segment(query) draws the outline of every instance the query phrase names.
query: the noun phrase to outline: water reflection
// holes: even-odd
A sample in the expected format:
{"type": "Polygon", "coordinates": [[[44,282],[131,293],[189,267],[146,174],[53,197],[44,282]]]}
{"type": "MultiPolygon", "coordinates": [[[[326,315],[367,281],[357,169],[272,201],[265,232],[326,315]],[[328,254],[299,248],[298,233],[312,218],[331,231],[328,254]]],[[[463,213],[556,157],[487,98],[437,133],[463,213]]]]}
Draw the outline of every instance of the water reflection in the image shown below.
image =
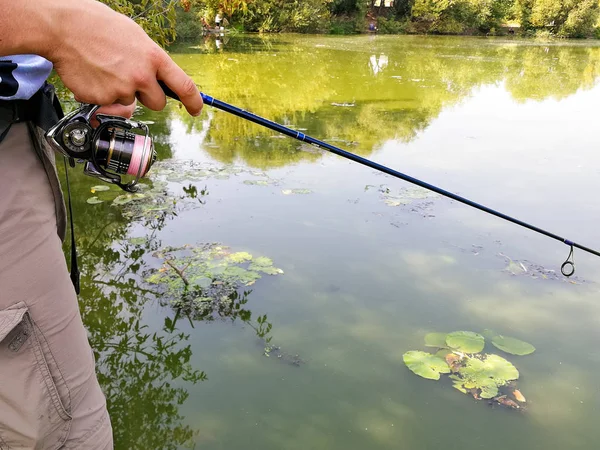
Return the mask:
{"type": "MultiPolygon", "coordinates": [[[[195,179],[188,173],[166,186],[169,208],[136,210],[135,216],[125,209],[85,203],[96,181],[73,170],[71,180],[82,277],[81,310],[96,354],[99,376],[109,401],[117,448],[176,448],[201,443],[210,448],[246,448],[249,435],[263,448],[335,448],[391,448],[401,441],[413,448],[439,448],[451,441],[464,448],[477,448],[483,438],[490,448],[529,446],[554,442],[562,428],[548,432],[548,423],[573,425],[585,442],[583,416],[567,410],[585,399],[585,412],[594,412],[587,399],[573,396],[574,385],[594,393],[598,356],[594,350],[580,357],[592,334],[579,331],[597,329],[594,293],[552,285],[546,289],[497,276],[503,260],[481,254],[476,262],[438,242],[445,239],[465,248],[474,243],[458,236],[454,224],[447,218],[425,219],[419,214],[387,209],[364,185],[380,185],[383,179],[349,165],[334,165],[319,152],[230,115],[206,107],[202,118],[192,119],[173,101],[164,114],[139,109],[136,117],[149,123],[161,160],[188,159],[249,166],[298,175],[288,183],[246,186],[236,174],[227,179],[195,179]],[[522,372],[530,375],[526,392],[539,402],[531,421],[503,417],[494,422],[463,399],[420,384],[402,371],[402,351],[419,346],[424,327],[441,330],[450,325],[472,329],[483,323],[501,330],[518,329],[541,350],[522,372]],[[281,284],[233,291],[226,302],[204,311],[175,309],[162,292],[144,282],[146,272],[160,266],[152,254],[162,247],[206,239],[232,241],[244,247],[255,246],[292,267],[281,284]],[[293,374],[257,362],[265,349],[280,345],[270,340],[277,322],[277,339],[310,347],[311,364],[293,374]],[[214,340],[200,323],[242,322],[259,347],[244,346],[242,331],[228,328],[214,340]],[[284,196],[282,188],[313,188],[315,195],[284,196]],[[505,436],[503,426],[511,426],[512,436],[505,436]],[[560,330],[562,338],[544,330],[560,330]]],[[[493,97],[481,96],[481,87],[504,93],[521,102],[564,98],[598,85],[600,48],[593,46],[471,39],[395,37],[391,38],[267,37],[225,38],[220,50],[212,39],[172,49],[172,55],[207,93],[363,155],[369,155],[395,140],[408,143],[435,129],[434,120],[478,93],[472,116],[451,116],[485,130],[475,119],[481,110],[499,108],[493,97]]],[[[500,164],[477,143],[472,150],[444,158],[443,150],[420,156],[431,171],[476,172],[465,161],[477,150],[490,166],[500,164]]],[[[525,152],[512,160],[536,167],[540,174],[556,174],[546,167],[535,166],[539,153],[525,152]]],[[[446,127],[460,124],[437,121],[438,138],[430,146],[440,150],[448,140],[446,127]]],[[[460,227],[491,230],[460,208],[460,227]]],[[[538,194],[523,187],[520,200],[538,194]]],[[[530,118],[507,109],[524,124],[530,118]]],[[[498,178],[495,189],[502,190],[505,180],[498,178]]],[[[392,145],[381,153],[398,152],[392,145]]]]}
{"type": "MultiPolygon", "coordinates": [[[[77,242],[81,275],[80,310],[87,329],[96,360],[98,378],[106,396],[114,430],[115,448],[140,449],[158,448],[171,449],[193,446],[199,431],[186,424],[178,409],[189,398],[187,387],[208,379],[208,374],[190,364],[193,352],[190,342],[190,331],[182,331],[182,320],[188,322],[193,330],[197,323],[219,320],[238,321],[247,325],[263,343],[265,350],[279,356],[281,350],[272,343],[272,325],[265,314],[255,317],[247,305],[251,291],[227,292],[227,302],[220,300],[199,314],[189,309],[171,306],[173,299],[144,282],[144,275],[158,263],[150,256],[164,245],[159,233],[190,204],[200,207],[207,205],[209,190],[192,183],[182,184],[180,194],[166,187],[162,194],[175,208],[163,209],[136,207],[134,216],[129,211],[109,206],[111,200],[121,192],[96,192],[106,203],[92,207],[85,202],[95,181],[79,172],[71,171],[70,176],[77,242]],[[148,311],[155,311],[159,305],[160,311],[158,323],[148,324],[148,311]]],[[[154,115],[149,113],[143,117],[149,121],[154,115]]]]}
{"type": "MultiPolygon", "coordinates": [[[[529,42],[521,45],[516,41],[491,40],[487,41],[434,38],[427,40],[410,37],[345,38],[313,37],[288,37],[270,41],[267,47],[262,39],[232,37],[221,53],[200,51],[195,45],[180,45],[172,49],[172,55],[194,78],[202,90],[218,98],[324,140],[336,140],[359,154],[368,155],[389,140],[411,141],[431,123],[443,110],[459,103],[481,86],[503,84],[517,101],[565,98],[581,89],[588,89],[594,86],[600,73],[600,48],[572,44],[540,45],[529,42]]],[[[218,161],[229,163],[239,158],[258,168],[277,167],[302,160],[315,160],[314,156],[304,153],[300,144],[289,139],[281,139],[270,131],[226,113],[217,112],[206,106],[207,122],[188,118],[183,110],[173,109],[171,117],[188,125],[190,131],[207,126],[204,150],[218,161]]]]}

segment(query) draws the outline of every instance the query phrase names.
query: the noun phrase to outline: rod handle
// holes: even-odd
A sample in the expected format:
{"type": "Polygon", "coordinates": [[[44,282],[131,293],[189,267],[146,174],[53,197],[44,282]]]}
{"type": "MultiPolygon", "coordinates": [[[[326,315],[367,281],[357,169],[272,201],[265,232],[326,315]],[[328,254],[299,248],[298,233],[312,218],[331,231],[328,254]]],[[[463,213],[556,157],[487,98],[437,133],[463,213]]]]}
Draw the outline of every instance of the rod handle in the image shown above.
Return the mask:
{"type": "Polygon", "coordinates": [[[160,86],[164,92],[166,96],[176,100],[180,102],[180,100],[179,96],[166,85],[162,80],[158,80],[158,82],[160,86]]]}

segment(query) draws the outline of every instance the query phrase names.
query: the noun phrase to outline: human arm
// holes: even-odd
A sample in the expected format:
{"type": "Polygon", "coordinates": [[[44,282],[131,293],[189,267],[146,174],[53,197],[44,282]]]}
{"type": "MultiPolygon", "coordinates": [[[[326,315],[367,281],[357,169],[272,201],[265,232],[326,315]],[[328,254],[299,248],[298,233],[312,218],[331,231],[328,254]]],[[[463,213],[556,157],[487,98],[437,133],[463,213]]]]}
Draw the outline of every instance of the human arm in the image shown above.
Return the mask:
{"type": "Polygon", "coordinates": [[[158,83],[160,79],[177,94],[190,114],[198,115],[202,108],[202,98],[192,79],[133,21],[95,0],[0,0],[0,56],[19,54],[36,54],[52,62],[57,73],[67,88],[72,91],[78,101],[101,105],[121,104],[130,105],[138,98],[142,104],[153,110],[162,110],[166,102],[165,95],[158,83]]]}

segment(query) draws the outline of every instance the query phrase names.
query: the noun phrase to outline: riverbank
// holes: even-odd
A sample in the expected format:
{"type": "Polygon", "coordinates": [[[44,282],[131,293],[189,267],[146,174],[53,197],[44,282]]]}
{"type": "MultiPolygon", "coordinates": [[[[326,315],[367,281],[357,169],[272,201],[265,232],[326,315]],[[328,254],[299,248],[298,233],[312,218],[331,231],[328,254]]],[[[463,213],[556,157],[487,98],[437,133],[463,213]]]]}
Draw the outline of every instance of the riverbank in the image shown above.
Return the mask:
{"type": "MultiPolygon", "coordinates": [[[[278,33],[283,32],[344,35],[376,33],[381,34],[452,35],[477,36],[510,36],[555,38],[600,38],[600,4],[598,0],[585,0],[573,5],[558,4],[553,6],[553,0],[537,4],[538,0],[532,0],[527,8],[520,6],[521,0],[463,0],[430,2],[425,0],[385,2],[393,6],[382,7],[377,1],[365,2],[350,0],[335,0],[328,2],[317,0],[307,0],[277,4],[277,0],[256,0],[246,4],[245,9],[232,9],[224,14],[218,25],[232,32],[278,33]]],[[[176,33],[178,38],[191,39],[216,26],[216,11],[201,1],[186,12],[182,8],[177,13],[176,33]]]]}

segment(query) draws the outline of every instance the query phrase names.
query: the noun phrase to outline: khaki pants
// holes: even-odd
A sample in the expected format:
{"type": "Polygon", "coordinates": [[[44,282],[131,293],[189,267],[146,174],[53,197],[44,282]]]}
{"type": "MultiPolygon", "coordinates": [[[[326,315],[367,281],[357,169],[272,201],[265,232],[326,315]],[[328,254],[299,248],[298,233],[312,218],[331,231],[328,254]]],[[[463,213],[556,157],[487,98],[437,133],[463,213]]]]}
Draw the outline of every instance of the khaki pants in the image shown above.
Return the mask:
{"type": "Polygon", "coordinates": [[[0,450],[33,449],[113,449],[112,430],[104,399],[95,374],[95,362],[81,318],[76,295],[70,279],[61,246],[64,235],[64,206],[53,164],[39,130],[26,123],[14,124],[0,146],[0,450]]]}

